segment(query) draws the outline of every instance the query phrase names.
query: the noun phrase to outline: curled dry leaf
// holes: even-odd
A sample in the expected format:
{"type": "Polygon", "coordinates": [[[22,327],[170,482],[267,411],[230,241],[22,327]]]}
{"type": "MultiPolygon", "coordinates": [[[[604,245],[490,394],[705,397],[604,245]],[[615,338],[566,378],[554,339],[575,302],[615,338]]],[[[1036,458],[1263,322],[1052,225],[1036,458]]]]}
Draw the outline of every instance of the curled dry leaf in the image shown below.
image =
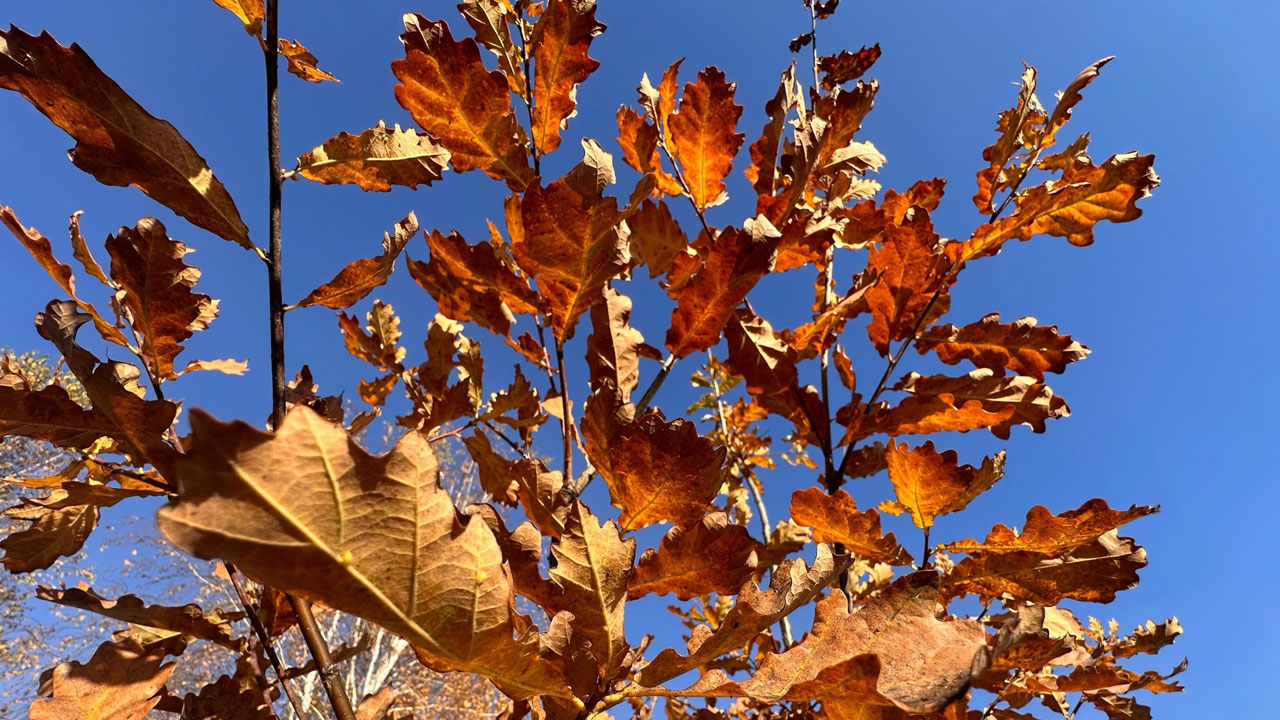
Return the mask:
{"type": "Polygon", "coordinates": [[[1002,524],[996,525],[983,542],[971,539],[945,544],[938,548],[951,552],[977,553],[982,552],[1001,554],[1020,552],[1035,552],[1051,556],[1056,556],[1085,544],[1092,543],[1101,535],[1136,519],[1159,512],[1159,507],[1133,506],[1126,510],[1111,509],[1104,499],[1094,498],[1078,508],[1055,515],[1043,506],[1037,506],[1028,511],[1023,529],[1020,533],[1002,524]]]}
{"type": "Polygon", "coordinates": [[[405,218],[396,223],[392,233],[385,233],[382,243],[383,254],[372,258],[363,258],[349,263],[330,281],[316,288],[292,307],[320,305],[334,309],[345,309],[362,299],[375,288],[385,284],[394,268],[395,260],[419,228],[415,213],[411,211],[405,218]]]}
{"type": "Polygon", "coordinates": [[[404,186],[416,189],[419,184],[428,185],[440,179],[449,162],[450,154],[448,150],[412,129],[402,130],[398,124],[389,129],[383,120],[375,126],[357,135],[342,133],[298,158],[296,172],[302,177],[327,184],[354,184],[367,191],[389,191],[392,186],[404,186]]]}
{"type": "Polygon", "coordinates": [[[1120,537],[1113,529],[1090,542],[1052,556],[1032,551],[1019,551],[1003,553],[980,552],[964,559],[943,579],[948,595],[975,595],[984,601],[1007,594],[1010,598],[1052,606],[1064,599],[1094,602],[1110,602],[1118,592],[1137,586],[1137,571],[1146,565],[1146,552],[1130,538],[1120,537]]]}
{"type": "Polygon", "coordinates": [[[113,720],[143,720],[160,699],[159,693],[175,668],[174,664],[162,664],[165,654],[159,649],[143,652],[129,645],[109,642],[101,644],[87,663],[63,663],[52,670],[52,694],[50,698],[36,700],[29,709],[30,720],[66,720],[70,718],[109,718],[113,720]]]}
{"type": "Polygon", "coordinates": [[[279,38],[279,51],[287,60],[287,68],[290,73],[308,82],[317,83],[325,81],[340,82],[335,76],[318,68],[318,58],[299,42],[279,38]]]}
{"type": "Polygon", "coordinates": [[[246,32],[252,36],[260,36],[262,32],[262,26],[265,14],[263,0],[213,0],[217,5],[226,9],[234,14],[244,25],[246,32]]]}
{"type": "Polygon", "coordinates": [[[41,586],[36,591],[37,597],[48,602],[84,610],[132,624],[181,634],[196,639],[207,640],[237,652],[241,649],[241,641],[233,636],[232,621],[239,618],[235,615],[229,617],[219,609],[207,614],[195,603],[179,606],[148,605],[136,595],[125,595],[113,600],[107,600],[86,587],[59,589],[41,586]]]}
{"type": "Polygon", "coordinates": [[[198,410],[192,412],[191,448],[176,464],[182,491],[177,503],[159,510],[159,528],[176,544],[199,557],[226,559],[264,583],[372,621],[413,642],[422,661],[434,669],[483,672],[512,697],[569,692],[551,667],[538,657],[536,637],[523,630],[528,625],[509,607],[510,581],[492,531],[479,517],[463,521],[439,485],[435,456],[422,436],[408,431],[387,456],[373,457],[360,448],[343,431],[304,406],[294,407],[277,433],[271,436],[241,422],[222,424],[198,410]],[[285,548],[294,562],[278,563],[279,553],[285,548]]]}
{"type": "Polygon", "coordinates": [[[1036,318],[1027,316],[1012,323],[1000,323],[999,313],[990,313],[977,322],[959,328],[950,324],[933,328],[925,332],[916,340],[915,347],[921,355],[933,350],[944,363],[955,364],[966,358],[978,367],[999,371],[1007,368],[1017,374],[1033,377],[1042,381],[1046,372],[1062,373],[1068,364],[1083,359],[1091,350],[1068,335],[1059,335],[1056,326],[1037,327],[1036,318]]]}
{"type": "Polygon", "coordinates": [[[149,114],[99,68],[79,46],[62,47],[47,32],[35,37],[15,27],[0,32],[0,87],[18,92],[78,142],[69,153],[73,163],[106,185],[121,186],[133,185],[192,223],[254,251],[247,230],[230,195],[199,154],[172,125],[149,114]]]}
{"type": "Polygon", "coordinates": [[[262,693],[253,689],[244,688],[235,678],[223,674],[215,682],[201,687],[198,693],[187,693],[182,701],[182,710],[179,720],[269,720],[275,716],[272,710],[264,703],[262,693]]]}
{"type": "Polygon", "coordinates": [[[912,564],[912,558],[897,542],[893,533],[881,534],[879,514],[872,508],[860,514],[851,496],[843,489],[830,496],[818,488],[807,488],[793,493],[791,501],[791,516],[795,522],[813,528],[813,539],[822,543],[840,543],[852,554],[868,561],[904,565],[912,564]]]}
{"type": "Polygon", "coordinates": [[[604,302],[593,305],[590,312],[592,331],[587,340],[587,361],[592,391],[597,390],[606,382],[617,389],[623,402],[629,401],[630,393],[638,386],[640,358],[658,359],[659,351],[645,343],[642,334],[630,325],[632,303],[630,298],[607,286],[604,290],[604,302]]]}

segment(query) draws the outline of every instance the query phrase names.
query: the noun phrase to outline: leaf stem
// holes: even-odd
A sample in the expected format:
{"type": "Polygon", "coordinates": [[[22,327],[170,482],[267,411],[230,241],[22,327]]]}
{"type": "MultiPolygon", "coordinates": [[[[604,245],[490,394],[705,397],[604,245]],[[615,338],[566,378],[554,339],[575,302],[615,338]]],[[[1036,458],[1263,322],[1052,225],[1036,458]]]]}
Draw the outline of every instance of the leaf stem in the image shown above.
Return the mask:
{"type": "Polygon", "coordinates": [[[665,380],[676,360],[676,358],[673,353],[669,353],[662,362],[661,368],[644,392],[636,406],[635,412],[637,416],[643,414],[650,404],[654,396],[659,388],[665,380]]]}
{"type": "Polygon", "coordinates": [[[567,387],[567,378],[563,354],[563,341],[556,338],[555,347],[557,370],[560,380],[562,415],[561,421],[562,429],[563,455],[563,482],[568,483],[572,482],[573,434],[573,424],[570,412],[570,404],[567,387]]]}

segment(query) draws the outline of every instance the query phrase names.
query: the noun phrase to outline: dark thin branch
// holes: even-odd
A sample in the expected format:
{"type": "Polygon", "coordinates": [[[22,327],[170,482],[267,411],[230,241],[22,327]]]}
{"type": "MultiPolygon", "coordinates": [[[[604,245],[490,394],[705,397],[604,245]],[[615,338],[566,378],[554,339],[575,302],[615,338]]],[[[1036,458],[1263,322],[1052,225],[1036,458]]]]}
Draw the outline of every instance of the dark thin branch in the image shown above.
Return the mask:
{"type": "Polygon", "coordinates": [[[810,11],[811,21],[811,26],[810,43],[812,50],[812,65],[814,88],[815,94],[820,87],[819,78],[819,58],[817,36],[817,10],[816,6],[817,0],[811,0],[806,4],[810,11]]]}
{"type": "Polygon", "coordinates": [[[562,414],[561,423],[562,427],[563,459],[563,482],[568,483],[572,482],[573,434],[573,425],[567,386],[567,378],[563,355],[563,341],[556,338],[555,347],[557,370],[560,380],[562,414]]]}
{"type": "MultiPolygon", "coordinates": [[[[266,70],[267,132],[269,175],[269,226],[268,281],[272,376],[272,426],[277,430],[282,427],[286,408],[285,393],[286,385],[284,351],[284,305],[282,291],[282,248],[281,225],[283,179],[280,160],[278,85],[279,75],[279,35],[278,30],[279,0],[266,0],[266,40],[264,50],[266,70]]],[[[309,603],[290,594],[289,599],[296,613],[304,639],[322,677],[331,704],[338,720],[356,720],[351,703],[331,662],[328,648],[319,630],[309,603]]]]}
{"type": "MultiPolygon", "coordinates": [[[[256,636],[276,674],[277,680],[299,720],[309,717],[303,713],[301,705],[286,677],[284,667],[271,642],[270,636],[258,615],[255,611],[244,587],[238,570],[232,563],[223,563],[226,569],[237,598],[242,606],[256,636]]],[[[268,687],[263,676],[263,690],[268,706],[272,705],[268,687]]]]}
{"type": "Polygon", "coordinates": [[[665,380],[676,360],[674,354],[669,353],[663,361],[659,371],[644,392],[636,406],[635,414],[638,416],[644,413],[652,401],[653,398],[659,388],[665,380]]]}
{"type": "Polygon", "coordinates": [[[535,175],[540,177],[540,158],[534,137],[534,119],[532,113],[534,100],[533,83],[533,68],[527,46],[528,40],[525,34],[525,25],[523,21],[523,8],[519,24],[522,60],[524,70],[525,90],[524,102],[529,124],[529,141],[530,153],[533,159],[535,175]]]}

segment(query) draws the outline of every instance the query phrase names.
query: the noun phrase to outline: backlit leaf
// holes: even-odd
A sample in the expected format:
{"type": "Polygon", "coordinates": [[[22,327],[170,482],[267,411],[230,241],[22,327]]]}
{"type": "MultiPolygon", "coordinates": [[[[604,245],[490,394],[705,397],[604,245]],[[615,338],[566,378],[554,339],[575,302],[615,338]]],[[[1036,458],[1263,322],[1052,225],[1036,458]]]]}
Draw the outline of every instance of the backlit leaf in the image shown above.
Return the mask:
{"type": "Polygon", "coordinates": [[[318,58],[299,42],[279,38],[279,52],[287,61],[287,71],[296,76],[311,83],[319,83],[325,81],[340,82],[335,76],[318,68],[318,58]]]}
{"type": "Polygon", "coordinates": [[[699,210],[720,204],[726,199],[724,179],[730,171],[733,159],[746,136],[734,131],[743,108],[734,102],[735,83],[726,82],[724,73],[715,67],[709,67],[698,73],[697,83],[686,83],[678,110],[668,119],[672,141],[694,204],[699,210]]]}
{"type": "Polygon", "coordinates": [[[412,277],[437,300],[438,311],[454,320],[474,322],[498,335],[509,335],[514,313],[537,313],[542,301],[528,286],[528,282],[504,262],[492,244],[470,244],[456,232],[445,235],[434,229],[426,238],[432,254],[428,263],[410,259],[407,264],[412,277]]]}
{"type": "Polygon", "coordinates": [[[881,355],[887,355],[890,342],[908,338],[918,322],[925,327],[948,309],[950,301],[947,285],[954,280],[949,277],[950,263],[943,253],[941,240],[934,230],[927,211],[919,209],[901,224],[888,225],[884,231],[884,241],[880,247],[869,250],[867,269],[879,275],[879,281],[865,293],[865,300],[872,313],[872,319],[867,328],[868,335],[881,355]]]}
{"type": "Polygon", "coordinates": [[[677,358],[709,348],[718,342],[721,332],[733,312],[759,280],[771,270],[775,253],[773,244],[765,240],[756,241],[748,233],[727,227],[711,243],[706,257],[697,273],[676,294],[677,303],[666,338],[666,346],[677,358]]]}
{"type": "Polygon", "coordinates": [[[560,130],[576,112],[576,86],[585,80],[599,65],[598,61],[588,56],[590,41],[605,30],[605,26],[595,20],[595,0],[548,0],[534,27],[531,38],[534,67],[534,101],[532,111],[532,135],[539,152],[548,153],[560,146],[560,130]]]}
{"type": "Polygon", "coordinates": [[[937,452],[931,441],[910,450],[905,444],[891,441],[886,450],[886,456],[889,478],[895,489],[896,502],[886,501],[879,506],[881,510],[894,514],[910,513],[916,527],[929,528],[937,516],[961,511],[978,495],[987,490],[1002,477],[1005,454],[1003,451],[992,457],[986,457],[979,469],[969,465],[959,465],[955,451],[937,452]]]}
{"type": "Polygon", "coordinates": [[[1138,580],[1137,571],[1146,565],[1146,552],[1129,538],[1119,537],[1115,531],[1109,531],[1092,542],[1075,548],[1056,557],[1049,557],[1039,552],[980,553],[966,558],[944,577],[945,591],[952,595],[975,595],[984,600],[1007,594],[1013,598],[1045,605],[1053,605],[1064,599],[1094,602],[1110,602],[1118,592],[1137,586],[1138,580]]]}
{"type": "Polygon", "coordinates": [[[41,586],[36,589],[36,597],[49,602],[84,610],[128,623],[182,634],[194,638],[210,641],[238,652],[241,647],[241,641],[233,636],[234,628],[231,623],[236,617],[227,617],[220,610],[207,614],[197,605],[192,603],[181,606],[149,605],[135,595],[124,595],[115,600],[107,600],[86,587],[58,589],[41,586]]]}
{"type": "Polygon", "coordinates": [[[398,124],[389,129],[382,120],[376,126],[357,135],[342,133],[298,158],[296,172],[304,178],[328,184],[355,184],[364,190],[388,192],[392,186],[404,186],[416,189],[419,184],[428,185],[440,179],[449,162],[450,154],[448,150],[412,129],[402,130],[398,124]]]}
{"type": "Polygon", "coordinates": [[[632,305],[630,298],[611,288],[604,288],[604,302],[593,305],[591,311],[592,331],[587,340],[587,362],[593,391],[598,389],[603,382],[609,382],[617,389],[623,402],[629,401],[630,393],[638,386],[640,358],[644,356],[655,360],[659,351],[644,343],[642,334],[630,325],[632,305]]]}
{"type": "Polygon", "coordinates": [[[216,4],[228,10],[237,16],[244,25],[247,33],[252,36],[260,36],[262,32],[262,26],[265,14],[263,0],[213,0],[216,4]]]}
{"type": "Polygon", "coordinates": [[[374,289],[385,284],[393,269],[395,261],[409,241],[418,232],[417,216],[411,211],[405,218],[396,223],[392,233],[385,233],[382,243],[383,254],[372,258],[364,258],[350,262],[330,281],[313,290],[293,307],[320,305],[334,309],[346,309],[366,296],[374,289]]]}
{"type": "Polygon", "coordinates": [[[743,584],[749,581],[756,569],[755,555],[763,551],[763,544],[751,537],[745,526],[729,522],[726,513],[712,513],[688,530],[673,528],[664,536],[658,548],[646,550],[640,557],[629,583],[628,598],[635,599],[650,594],[674,593],[681,601],[713,592],[727,595],[736,594],[743,584]]]}
{"type": "Polygon", "coordinates": [[[1000,554],[1019,552],[1034,552],[1055,556],[1094,541],[1103,534],[1133,520],[1158,512],[1159,507],[1133,506],[1127,510],[1111,509],[1103,499],[1096,498],[1087,502],[1078,509],[1055,515],[1043,506],[1033,507],[1027,514],[1025,523],[1020,533],[1002,524],[996,525],[983,542],[970,539],[939,546],[947,551],[968,553],[985,552],[1000,554]]]}
{"type": "Polygon", "coordinates": [[[143,720],[160,699],[159,693],[175,667],[173,663],[162,665],[166,653],[159,648],[144,652],[128,645],[108,642],[101,644],[87,663],[63,663],[52,670],[52,698],[36,700],[30,707],[29,716],[32,720],[143,720]]]}
{"type": "Polygon", "coordinates": [[[851,553],[872,562],[882,562],[900,565],[911,564],[912,558],[897,542],[893,533],[881,534],[879,514],[872,508],[860,514],[851,496],[843,489],[830,496],[818,488],[807,488],[793,493],[791,500],[791,517],[797,523],[813,528],[815,541],[825,543],[840,543],[851,553]]]}
{"type": "Polygon", "coordinates": [[[950,324],[929,329],[916,340],[915,347],[922,355],[932,349],[946,364],[955,364],[966,358],[979,367],[1000,371],[1007,368],[1017,374],[1043,380],[1045,372],[1063,373],[1067,364],[1084,358],[1090,353],[1089,349],[1068,335],[1058,335],[1056,326],[1037,327],[1034,317],[1023,317],[1013,323],[1000,323],[999,313],[992,313],[973,323],[960,328],[950,324]]]}
{"type": "Polygon", "coordinates": [[[169,123],[153,117],[98,68],[80,46],[62,47],[47,32],[33,37],[16,28],[0,32],[0,86],[20,93],[48,118],[78,142],[70,152],[71,162],[106,185],[134,186],[194,224],[252,250],[248,232],[230,195],[191,145],[169,123]]]}

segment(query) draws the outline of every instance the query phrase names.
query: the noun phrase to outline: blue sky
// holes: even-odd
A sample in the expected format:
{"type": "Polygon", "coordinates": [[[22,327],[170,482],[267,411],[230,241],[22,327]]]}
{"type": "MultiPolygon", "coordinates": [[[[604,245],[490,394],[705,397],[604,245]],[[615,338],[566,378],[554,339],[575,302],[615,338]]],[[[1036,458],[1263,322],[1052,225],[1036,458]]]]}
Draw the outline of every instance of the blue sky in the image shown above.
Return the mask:
{"type": "MultiPolygon", "coordinates": [[[[878,180],[901,190],[918,178],[945,177],[951,182],[934,222],[947,237],[965,237],[980,220],[968,198],[998,111],[1013,105],[1022,60],[1037,66],[1044,102],[1088,63],[1110,54],[1119,56],[1087,90],[1066,135],[1090,131],[1094,159],[1133,149],[1155,153],[1162,183],[1136,224],[1098,226],[1096,245],[1082,250],[1043,236],[968,268],[955,289],[950,321],[963,325],[995,310],[1008,319],[1031,314],[1088,344],[1094,354],[1049,382],[1071,404],[1072,417],[1052,423],[1044,436],[1017,429],[1008,443],[974,433],[934,438],[969,462],[1008,446],[1007,477],[965,513],[940,519],[935,539],[955,539],[985,532],[995,521],[1018,525],[1033,503],[1061,512],[1099,495],[1114,505],[1161,504],[1164,512],[1125,528],[1150,554],[1141,585],[1109,605],[1084,610],[1127,627],[1177,614],[1188,632],[1155,663],[1166,669],[1188,654],[1187,694],[1150,698],[1159,718],[1263,715],[1263,695],[1255,691],[1271,655],[1255,629],[1280,597],[1271,559],[1277,498],[1273,459],[1275,383],[1277,234],[1265,215],[1275,204],[1279,62],[1270,47],[1280,8],[1272,2],[987,3],[844,3],[818,39],[824,51],[879,42],[885,53],[873,71],[882,88],[862,133],[889,158],[878,180]]],[[[209,1],[136,0],[128,3],[46,0],[6,5],[0,21],[82,45],[102,68],[154,114],[172,122],[201,152],[234,196],[257,243],[266,245],[261,56],[232,16],[209,1]]],[[[268,411],[264,270],[249,254],[182,221],[135,190],[100,186],[65,159],[71,141],[15,93],[0,94],[0,127],[6,140],[0,172],[0,201],[51,238],[67,260],[66,217],[78,208],[90,242],[150,214],[195,249],[204,291],[222,300],[222,317],[190,344],[187,357],[248,357],[250,376],[191,376],[176,387],[189,405],[258,422],[268,411]]],[[[737,0],[733,3],[605,0],[598,16],[610,27],[592,48],[602,66],[579,90],[580,111],[545,175],[557,175],[577,161],[577,137],[594,137],[614,154],[625,184],[613,117],[619,103],[632,103],[641,73],[657,74],[684,55],[684,79],[714,63],[736,82],[748,144],[764,122],[763,106],[791,58],[785,44],[809,23],[797,0],[737,0]]],[[[311,85],[282,74],[282,138],[285,163],[340,131],[357,132],[382,120],[412,124],[391,93],[401,14],[413,10],[463,29],[451,2],[283,1],[282,36],[302,40],[344,84],[311,85]]],[[[501,187],[480,174],[450,175],[432,188],[376,194],[297,181],[285,187],[286,301],[299,298],[351,259],[377,254],[381,233],[412,209],[425,228],[457,229],[472,241],[483,238],[486,218],[501,218],[501,187]]],[[[57,291],[16,243],[0,244],[0,345],[46,349],[29,321],[57,291]]],[[[309,361],[323,390],[351,394],[366,368],[345,355],[331,311],[314,309],[289,313],[289,373],[309,361]]],[[[435,306],[400,266],[389,285],[374,292],[402,312],[412,360],[435,306]]],[[[802,271],[765,281],[757,302],[777,327],[800,323],[810,280],[802,271]]],[[[665,332],[670,306],[646,283],[631,283],[636,325],[656,344],[665,332]]],[[[753,203],[738,160],[730,184],[730,202],[709,212],[713,225],[738,224],[753,203]]],[[[783,516],[790,491],[813,483],[811,475],[787,469],[766,479],[774,517],[783,516]]],[[[690,399],[686,380],[696,360],[678,364],[657,402],[677,416],[690,399]]],[[[868,349],[859,318],[845,332],[861,377],[877,377],[883,362],[868,349]]],[[[491,391],[504,386],[512,360],[486,332],[475,329],[487,356],[491,391]]],[[[890,491],[883,476],[850,487],[861,505],[875,504],[890,491]]],[[[579,400],[585,391],[580,346],[570,367],[579,400]]],[[[896,521],[889,526],[915,551],[917,531],[896,521]]],[[[928,372],[928,360],[910,352],[903,367],[928,372]]],[[[599,512],[609,507],[598,487],[587,497],[599,512]]],[[[425,260],[426,245],[418,238],[407,253],[425,260]]],[[[686,231],[696,222],[673,202],[686,231]]],[[[88,343],[101,357],[106,343],[88,343]]]]}

